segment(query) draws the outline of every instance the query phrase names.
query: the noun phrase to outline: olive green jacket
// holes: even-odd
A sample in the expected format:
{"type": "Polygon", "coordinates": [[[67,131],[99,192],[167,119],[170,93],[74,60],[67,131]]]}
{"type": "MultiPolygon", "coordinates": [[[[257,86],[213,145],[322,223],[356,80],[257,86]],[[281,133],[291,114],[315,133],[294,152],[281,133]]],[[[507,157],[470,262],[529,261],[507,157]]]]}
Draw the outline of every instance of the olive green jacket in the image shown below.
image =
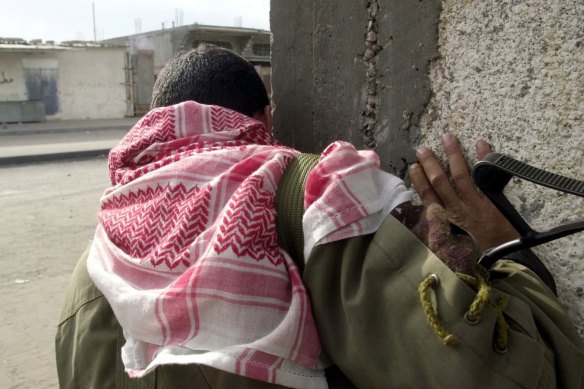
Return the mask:
{"type": "MultiPolygon", "coordinates": [[[[477,292],[463,282],[406,228],[389,215],[376,233],[314,247],[304,271],[304,279],[309,290],[324,350],[355,386],[362,388],[584,388],[584,347],[582,341],[553,293],[529,269],[510,261],[499,261],[492,272],[492,297],[510,296],[505,312],[505,322],[509,327],[508,351],[502,355],[493,346],[497,315],[495,307],[487,304],[478,323],[470,324],[463,319],[477,292]],[[430,273],[435,274],[440,284],[432,289],[433,306],[443,325],[458,337],[457,345],[446,346],[428,321],[419,296],[418,286],[430,273]]],[[[265,388],[277,386],[244,378],[201,365],[160,367],[141,380],[130,379],[123,371],[120,349],[124,341],[122,332],[106,300],[86,273],[86,252],[75,269],[68,289],[56,339],[57,367],[61,388],[265,388]]],[[[340,386],[347,387],[351,383],[342,377],[340,386]]]]}
{"type": "MultiPolygon", "coordinates": [[[[475,289],[456,275],[412,233],[392,216],[388,216],[376,233],[317,246],[313,250],[302,273],[309,292],[324,351],[337,366],[326,370],[330,387],[389,388],[584,388],[584,345],[556,297],[532,271],[512,261],[500,261],[491,269],[489,301],[500,301],[501,296],[507,296],[507,305],[488,304],[480,309],[480,320],[465,320],[465,314],[478,295],[475,289]],[[457,344],[445,345],[438,335],[437,322],[453,334],[457,344]],[[493,347],[497,333],[504,333],[507,352],[502,353],[493,347]],[[436,281],[422,299],[420,289],[430,273],[436,281]],[[434,312],[434,324],[430,324],[428,311],[434,312]]],[[[57,369],[61,388],[134,388],[138,389],[197,388],[268,388],[277,386],[234,375],[202,365],[163,366],[141,379],[131,379],[124,373],[120,351],[124,341],[121,329],[110,307],[87,273],[87,251],[82,257],[72,275],[56,337],[57,369]]],[[[291,163],[281,180],[276,198],[278,210],[278,238],[294,258],[300,258],[303,250],[302,236],[303,182],[319,156],[303,154],[291,163]]]]}
{"type": "Polygon", "coordinates": [[[504,322],[508,327],[508,349],[504,354],[494,348],[497,309],[490,305],[484,307],[479,321],[472,324],[464,317],[477,293],[456,275],[406,228],[389,215],[376,233],[315,247],[305,269],[304,278],[310,292],[315,316],[324,350],[352,382],[360,388],[584,388],[584,344],[555,296],[532,271],[514,262],[505,260],[497,262],[491,272],[491,299],[496,302],[500,296],[508,296],[509,304],[504,310],[504,322]],[[440,283],[432,289],[433,306],[443,325],[458,338],[457,344],[446,346],[429,324],[419,296],[419,287],[429,274],[434,274],[440,283]]]}

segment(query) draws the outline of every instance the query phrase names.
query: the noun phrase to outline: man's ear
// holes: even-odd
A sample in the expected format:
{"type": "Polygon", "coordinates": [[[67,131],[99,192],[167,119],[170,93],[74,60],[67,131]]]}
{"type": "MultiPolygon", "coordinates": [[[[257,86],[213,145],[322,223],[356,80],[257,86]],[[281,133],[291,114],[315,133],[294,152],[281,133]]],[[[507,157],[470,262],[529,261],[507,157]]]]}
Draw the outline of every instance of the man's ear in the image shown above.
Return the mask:
{"type": "Polygon", "coordinates": [[[271,135],[272,131],[272,109],[271,105],[266,105],[263,110],[264,122],[265,125],[267,130],[271,135]]]}
{"type": "Polygon", "coordinates": [[[263,109],[263,110],[256,112],[253,117],[255,119],[262,122],[265,126],[267,131],[272,134],[272,116],[271,105],[266,105],[263,109]]]}

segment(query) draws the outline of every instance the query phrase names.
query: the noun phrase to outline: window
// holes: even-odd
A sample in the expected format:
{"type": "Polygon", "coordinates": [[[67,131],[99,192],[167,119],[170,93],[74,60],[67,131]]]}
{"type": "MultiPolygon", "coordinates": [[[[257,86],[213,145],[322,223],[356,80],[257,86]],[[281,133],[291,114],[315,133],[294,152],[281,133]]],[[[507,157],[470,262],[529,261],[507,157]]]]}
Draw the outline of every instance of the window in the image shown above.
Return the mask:
{"type": "Polygon", "coordinates": [[[261,56],[270,56],[270,44],[254,44],[253,47],[253,51],[254,55],[261,56]]]}
{"type": "Polygon", "coordinates": [[[233,47],[231,43],[226,41],[215,41],[199,40],[195,40],[193,43],[192,48],[196,48],[201,44],[210,44],[228,49],[233,49],[233,47]]]}

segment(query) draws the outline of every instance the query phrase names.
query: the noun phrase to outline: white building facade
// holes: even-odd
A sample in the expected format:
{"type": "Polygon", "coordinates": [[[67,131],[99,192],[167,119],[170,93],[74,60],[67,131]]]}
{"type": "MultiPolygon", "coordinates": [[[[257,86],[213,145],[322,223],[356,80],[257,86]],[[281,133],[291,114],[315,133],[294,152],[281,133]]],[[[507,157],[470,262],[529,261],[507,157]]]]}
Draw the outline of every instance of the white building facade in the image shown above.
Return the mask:
{"type": "Polygon", "coordinates": [[[121,46],[110,46],[95,44],[71,45],[29,44],[25,42],[9,43],[0,43],[0,122],[18,122],[52,120],[120,118],[126,114],[126,88],[125,84],[126,48],[121,46]]]}

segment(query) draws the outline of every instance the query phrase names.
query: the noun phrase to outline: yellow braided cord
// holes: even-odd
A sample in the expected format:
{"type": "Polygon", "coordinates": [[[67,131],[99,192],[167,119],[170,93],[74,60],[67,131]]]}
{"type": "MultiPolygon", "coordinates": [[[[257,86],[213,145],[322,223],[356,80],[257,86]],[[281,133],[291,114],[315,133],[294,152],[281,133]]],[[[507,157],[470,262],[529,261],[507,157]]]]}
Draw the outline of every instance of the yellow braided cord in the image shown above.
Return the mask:
{"type": "Polygon", "coordinates": [[[474,276],[469,275],[465,273],[455,272],[456,275],[464,282],[470,287],[474,289],[475,291],[478,287],[478,282],[476,277],[474,276]]]}
{"type": "Polygon", "coordinates": [[[433,329],[445,345],[455,345],[458,341],[455,335],[448,331],[440,321],[437,314],[434,309],[431,302],[430,289],[431,289],[437,286],[437,278],[433,275],[429,275],[419,284],[418,290],[421,303],[425,314],[429,323],[433,329]]]}
{"type": "Polygon", "coordinates": [[[508,307],[509,301],[509,297],[505,295],[500,297],[497,301],[495,305],[496,310],[497,314],[496,337],[495,341],[498,350],[502,351],[508,349],[509,337],[509,326],[506,321],[503,314],[504,310],[508,307]]]}
{"type": "Polygon", "coordinates": [[[477,269],[477,276],[471,276],[461,273],[456,273],[458,277],[471,287],[477,291],[477,293],[468,311],[467,318],[469,321],[474,322],[479,320],[485,306],[489,304],[495,308],[496,312],[495,345],[499,351],[507,350],[509,339],[509,326],[504,317],[504,311],[507,307],[509,303],[509,296],[502,296],[494,303],[490,295],[490,287],[487,281],[488,274],[477,269]]]}
{"type": "Polygon", "coordinates": [[[483,276],[478,272],[476,277],[477,281],[477,285],[478,289],[475,297],[469,308],[468,313],[468,318],[472,321],[479,320],[483,310],[485,306],[489,303],[490,299],[490,287],[483,276]]]}
{"type": "MultiPolygon", "coordinates": [[[[505,295],[493,302],[490,291],[491,289],[487,280],[488,275],[477,270],[476,276],[472,276],[462,273],[456,273],[458,277],[476,291],[475,297],[469,308],[466,318],[471,322],[478,321],[486,305],[488,304],[494,307],[496,312],[495,345],[498,351],[504,352],[508,349],[509,337],[509,326],[506,321],[504,316],[504,312],[509,303],[509,297],[505,295]]],[[[430,325],[445,345],[453,345],[458,342],[458,338],[444,327],[432,305],[431,299],[430,290],[438,286],[437,276],[430,274],[420,284],[418,288],[419,296],[424,312],[430,325]]]]}

